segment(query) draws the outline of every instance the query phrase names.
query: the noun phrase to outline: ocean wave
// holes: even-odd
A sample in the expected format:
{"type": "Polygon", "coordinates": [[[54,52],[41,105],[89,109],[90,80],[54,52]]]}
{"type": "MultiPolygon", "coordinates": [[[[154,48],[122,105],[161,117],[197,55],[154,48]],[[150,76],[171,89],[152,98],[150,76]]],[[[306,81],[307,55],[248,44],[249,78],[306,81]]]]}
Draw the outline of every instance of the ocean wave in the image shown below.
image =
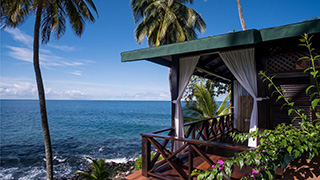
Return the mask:
{"type": "Polygon", "coordinates": [[[8,168],[6,169],[1,167],[0,170],[0,179],[7,180],[9,180],[14,179],[13,175],[13,171],[14,173],[15,171],[19,169],[17,168],[8,168]]]}
{"type": "Polygon", "coordinates": [[[33,167],[28,171],[26,173],[23,177],[18,178],[18,180],[23,180],[38,179],[45,179],[46,175],[46,170],[42,167],[33,167]]]}

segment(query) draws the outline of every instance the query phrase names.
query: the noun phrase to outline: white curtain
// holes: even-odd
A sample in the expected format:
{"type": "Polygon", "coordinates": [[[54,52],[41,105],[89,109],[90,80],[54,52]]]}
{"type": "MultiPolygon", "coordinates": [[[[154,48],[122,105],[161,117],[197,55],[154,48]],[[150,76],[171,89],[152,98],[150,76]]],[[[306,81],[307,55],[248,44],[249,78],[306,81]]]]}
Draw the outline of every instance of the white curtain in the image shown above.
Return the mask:
{"type": "MultiPolygon", "coordinates": [[[[221,58],[243,88],[252,96],[254,100],[253,109],[251,114],[250,125],[250,131],[252,131],[256,130],[258,123],[258,112],[257,101],[261,99],[257,99],[257,76],[255,60],[254,56],[254,52],[255,52],[254,48],[245,48],[247,49],[236,50],[221,52],[220,53],[221,58]]],[[[255,147],[257,146],[256,139],[249,139],[248,147],[255,147]]]]}
{"type": "MultiPolygon", "coordinates": [[[[181,101],[182,97],[191,77],[198,62],[200,56],[193,56],[189,57],[181,58],[179,62],[179,78],[178,95],[177,99],[173,101],[176,104],[175,109],[175,114],[174,118],[175,122],[175,129],[176,137],[180,138],[184,138],[184,123],[182,110],[181,101]]],[[[181,141],[175,141],[174,147],[174,151],[178,150],[179,148],[183,146],[183,142],[181,141]]]]}
{"type": "Polygon", "coordinates": [[[240,96],[249,96],[248,92],[245,90],[237,80],[234,80],[233,83],[233,98],[234,102],[233,106],[234,112],[233,110],[234,116],[234,128],[238,129],[238,111],[239,103],[238,101],[240,96]]]}

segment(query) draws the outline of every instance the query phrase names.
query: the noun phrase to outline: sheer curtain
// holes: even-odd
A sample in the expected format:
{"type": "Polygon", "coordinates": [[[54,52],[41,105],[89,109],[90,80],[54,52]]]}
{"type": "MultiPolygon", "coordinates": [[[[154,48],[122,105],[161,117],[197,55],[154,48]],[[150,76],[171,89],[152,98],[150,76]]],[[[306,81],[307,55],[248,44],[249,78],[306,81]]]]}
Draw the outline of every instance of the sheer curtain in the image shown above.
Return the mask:
{"type": "MultiPolygon", "coordinates": [[[[254,56],[254,52],[255,52],[254,48],[247,48],[245,49],[236,50],[221,52],[219,53],[222,59],[228,68],[230,70],[237,80],[246,91],[252,96],[254,100],[253,109],[251,114],[250,125],[250,131],[255,131],[258,125],[258,112],[257,101],[261,99],[257,99],[257,77],[256,66],[254,56]]],[[[249,141],[248,146],[252,147],[256,147],[257,143],[256,144],[256,139],[249,139],[249,141]]]]}
{"type": "MultiPolygon", "coordinates": [[[[185,137],[184,136],[184,123],[182,111],[181,101],[182,97],[191,77],[198,62],[200,56],[193,56],[189,57],[181,58],[179,62],[179,80],[178,91],[178,95],[177,99],[173,101],[176,104],[175,109],[174,119],[175,121],[175,129],[176,137],[181,138],[185,137]]],[[[179,148],[183,146],[183,142],[181,141],[175,141],[174,147],[174,151],[178,150],[179,148]]]]}

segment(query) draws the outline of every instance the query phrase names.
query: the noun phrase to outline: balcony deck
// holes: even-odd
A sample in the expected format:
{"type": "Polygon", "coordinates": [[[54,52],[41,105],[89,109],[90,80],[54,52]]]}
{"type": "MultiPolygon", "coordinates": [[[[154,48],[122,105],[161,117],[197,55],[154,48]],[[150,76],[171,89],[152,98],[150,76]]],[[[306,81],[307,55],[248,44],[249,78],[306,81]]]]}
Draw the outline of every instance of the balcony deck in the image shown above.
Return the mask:
{"type": "MultiPolygon", "coordinates": [[[[205,170],[209,169],[213,165],[220,159],[224,160],[233,155],[249,148],[245,145],[235,143],[229,135],[232,132],[236,132],[233,128],[233,115],[230,114],[225,115],[203,120],[188,123],[184,124],[184,129],[185,133],[184,137],[180,138],[174,137],[175,129],[172,127],[166,128],[148,133],[141,134],[142,138],[142,170],[135,173],[127,177],[127,179],[181,179],[188,180],[192,179],[191,174],[194,169],[205,170]],[[151,157],[152,151],[151,153],[152,145],[156,151],[156,153],[152,159],[151,157]],[[173,148],[177,142],[183,142],[179,148],[173,148]],[[160,154],[164,158],[158,161],[160,154]]],[[[247,170],[240,171],[236,169],[232,177],[236,179],[240,178],[247,170]]]]}
{"type": "MultiPolygon", "coordinates": [[[[144,177],[142,174],[142,170],[140,170],[126,177],[127,180],[157,180],[162,179],[179,180],[181,179],[175,170],[171,169],[168,169],[161,172],[157,172],[154,174],[156,174],[160,177],[161,175],[161,178],[153,177],[144,177]]],[[[198,156],[194,158],[193,163],[195,168],[201,170],[206,170],[210,169],[210,167],[208,163],[204,162],[202,158],[198,156]]],[[[240,171],[238,167],[235,167],[235,169],[231,177],[233,179],[240,179],[244,174],[248,174],[251,170],[250,168],[244,169],[240,171]]],[[[227,158],[222,156],[207,154],[207,155],[213,162],[217,162],[219,159],[224,160],[228,159],[227,158]]],[[[185,173],[188,173],[189,162],[185,162],[183,166],[185,173]]],[[[191,178],[196,180],[196,177],[191,178]]]]}

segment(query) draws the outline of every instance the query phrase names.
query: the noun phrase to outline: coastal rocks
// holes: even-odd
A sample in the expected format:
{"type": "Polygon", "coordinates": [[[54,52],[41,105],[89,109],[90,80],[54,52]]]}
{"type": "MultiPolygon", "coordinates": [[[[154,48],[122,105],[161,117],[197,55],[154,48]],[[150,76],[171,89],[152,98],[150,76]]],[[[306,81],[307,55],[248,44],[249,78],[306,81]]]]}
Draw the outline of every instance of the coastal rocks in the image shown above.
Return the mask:
{"type": "MultiPolygon", "coordinates": [[[[134,161],[129,161],[125,163],[123,163],[107,162],[106,164],[107,170],[113,171],[111,170],[117,170],[114,174],[112,178],[110,179],[115,180],[124,180],[126,176],[135,172],[134,163],[134,161]]],[[[55,180],[85,180],[85,179],[82,175],[77,174],[69,178],[67,178],[63,177],[55,180]]],[[[89,172],[89,174],[92,170],[90,169],[85,170],[85,172],[89,172]]]]}

